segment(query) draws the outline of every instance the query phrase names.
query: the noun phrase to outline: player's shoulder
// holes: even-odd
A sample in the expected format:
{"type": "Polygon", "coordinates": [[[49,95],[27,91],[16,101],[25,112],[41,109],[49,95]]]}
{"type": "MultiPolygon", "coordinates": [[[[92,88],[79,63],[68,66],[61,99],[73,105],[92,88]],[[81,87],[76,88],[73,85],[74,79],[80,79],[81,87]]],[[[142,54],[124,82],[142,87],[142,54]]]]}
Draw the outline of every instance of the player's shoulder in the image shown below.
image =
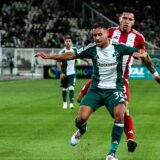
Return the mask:
{"type": "Polygon", "coordinates": [[[112,27],[108,28],[108,31],[114,31],[119,29],[119,27],[117,25],[116,27],[112,27]]]}
{"type": "Polygon", "coordinates": [[[79,48],[77,51],[78,54],[82,52],[87,52],[85,51],[89,52],[87,51],[92,51],[93,48],[96,47],[96,43],[89,43],[87,46],[79,48]]]}
{"type": "Polygon", "coordinates": [[[132,33],[137,34],[135,35],[139,38],[143,38],[144,40],[144,36],[138,31],[136,29],[132,29],[132,33]]]}
{"type": "Polygon", "coordinates": [[[78,50],[77,47],[73,46],[72,49],[74,52],[78,52],[76,51],[78,50]]]}
{"type": "Polygon", "coordinates": [[[120,42],[114,39],[111,39],[111,44],[114,45],[118,45],[122,42],[120,42]]]}
{"type": "Polygon", "coordinates": [[[73,46],[72,45],[72,49],[77,49],[77,47],[73,46]]]}
{"type": "Polygon", "coordinates": [[[95,47],[96,45],[95,41],[94,43],[89,43],[85,48],[84,46],[84,50],[87,50],[95,47]]]}
{"type": "Polygon", "coordinates": [[[117,39],[112,39],[111,37],[110,41],[111,39],[111,44],[114,45],[125,45],[126,47],[126,44],[122,42],[115,40],[117,39]]]}
{"type": "Polygon", "coordinates": [[[110,38],[114,38],[112,37],[114,33],[115,36],[113,37],[116,39],[118,39],[117,34],[119,34],[120,30],[119,32],[119,27],[118,26],[116,27],[111,27],[107,29],[108,31],[108,37],[110,38]]]}
{"type": "Polygon", "coordinates": [[[117,50],[117,48],[121,49],[122,48],[126,48],[127,46],[125,43],[117,41],[113,39],[111,41],[112,47],[113,45],[115,49],[116,48],[117,50]]]}
{"type": "Polygon", "coordinates": [[[59,54],[65,53],[65,50],[67,49],[63,48],[59,51],[59,54]]]}

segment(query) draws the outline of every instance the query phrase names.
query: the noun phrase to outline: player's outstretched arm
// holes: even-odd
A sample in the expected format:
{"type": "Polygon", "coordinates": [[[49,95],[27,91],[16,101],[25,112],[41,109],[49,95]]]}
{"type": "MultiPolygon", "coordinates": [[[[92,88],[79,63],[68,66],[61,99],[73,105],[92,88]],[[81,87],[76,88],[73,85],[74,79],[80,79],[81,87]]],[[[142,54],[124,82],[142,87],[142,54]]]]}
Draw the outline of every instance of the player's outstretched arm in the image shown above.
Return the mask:
{"type": "Polygon", "coordinates": [[[44,52],[40,52],[36,53],[35,57],[40,57],[44,59],[48,59],[61,60],[67,60],[76,59],[76,57],[75,53],[71,52],[67,52],[63,54],[57,54],[51,55],[47,54],[44,52]]]}
{"type": "Polygon", "coordinates": [[[79,104],[84,96],[84,94],[80,92],[77,98],[77,101],[79,104]]]}
{"type": "Polygon", "coordinates": [[[154,67],[153,63],[149,55],[147,53],[147,55],[141,58],[143,62],[147,68],[151,73],[154,77],[156,81],[160,84],[160,75],[159,74],[154,67]]]}
{"type": "Polygon", "coordinates": [[[135,52],[131,55],[136,59],[139,59],[147,56],[147,53],[145,51],[141,50],[137,51],[139,52],[135,52]]]}
{"type": "MultiPolygon", "coordinates": [[[[157,73],[158,75],[157,76],[154,76],[155,80],[160,84],[160,77],[157,71],[157,73]]],[[[156,72],[155,72],[156,73],[156,72]]]]}
{"type": "Polygon", "coordinates": [[[35,57],[40,57],[44,59],[49,59],[51,57],[49,55],[44,52],[39,52],[37,53],[36,53],[35,57]]]}

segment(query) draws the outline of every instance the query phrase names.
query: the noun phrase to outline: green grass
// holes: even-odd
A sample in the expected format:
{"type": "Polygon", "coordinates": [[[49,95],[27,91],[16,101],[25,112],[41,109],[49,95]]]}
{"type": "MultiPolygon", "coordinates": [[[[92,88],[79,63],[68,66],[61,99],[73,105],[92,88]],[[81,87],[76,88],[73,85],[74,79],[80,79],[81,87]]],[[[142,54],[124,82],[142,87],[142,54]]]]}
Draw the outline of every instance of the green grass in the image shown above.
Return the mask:
{"type": "MultiPolygon", "coordinates": [[[[70,147],[70,138],[76,129],[74,125],[74,121],[78,108],[78,104],[76,104],[76,109],[72,110],[68,109],[63,111],[62,107],[61,94],[59,80],[20,80],[16,81],[0,81],[0,160],[104,160],[109,147],[111,131],[113,120],[104,107],[101,108],[91,116],[88,122],[88,130],[77,147],[70,147]]],[[[155,159],[160,160],[159,154],[160,142],[160,106],[159,99],[160,95],[159,93],[160,87],[156,82],[149,80],[130,80],[131,92],[130,112],[132,113],[135,126],[135,138],[138,144],[138,147],[135,153],[127,153],[126,140],[124,135],[117,153],[120,160],[153,160],[155,159]]],[[[76,96],[86,80],[78,80],[76,87],[76,96]]]]}

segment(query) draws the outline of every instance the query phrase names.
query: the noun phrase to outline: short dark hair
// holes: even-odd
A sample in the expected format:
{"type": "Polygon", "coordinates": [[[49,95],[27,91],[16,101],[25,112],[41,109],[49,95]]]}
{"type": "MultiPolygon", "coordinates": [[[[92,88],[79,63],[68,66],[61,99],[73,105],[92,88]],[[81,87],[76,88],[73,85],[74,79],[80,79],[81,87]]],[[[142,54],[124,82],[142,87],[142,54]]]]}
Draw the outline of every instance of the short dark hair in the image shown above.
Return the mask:
{"type": "Polygon", "coordinates": [[[73,40],[72,39],[70,35],[66,35],[64,39],[64,40],[69,39],[73,40]]]}
{"type": "Polygon", "coordinates": [[[122,14],[123,12],[132,13],[136,19],[137,15],[137,11],[134,9],[130,7],[124,7],[121,11],[122,14]]]}
{"type": "Polygon", "coordinates": [[[100,27],[106,29],[108,29],[108,27],[106,23],[107,22],[98,22],[94,24],[93,23],[92,29],[95,29],[100,27]]]}

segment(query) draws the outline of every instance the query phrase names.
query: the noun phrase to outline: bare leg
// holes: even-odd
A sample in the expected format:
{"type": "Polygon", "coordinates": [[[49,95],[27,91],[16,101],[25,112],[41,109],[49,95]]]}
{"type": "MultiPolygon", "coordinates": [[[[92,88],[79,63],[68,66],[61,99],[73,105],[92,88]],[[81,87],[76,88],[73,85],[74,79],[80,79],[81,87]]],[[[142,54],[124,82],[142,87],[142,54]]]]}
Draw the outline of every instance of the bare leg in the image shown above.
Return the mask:
{"type": "Polygon", "coordinates": [[[76,123],[76,127],[79,129],[80,133],[84,134],[86,131],[86,127],[87,123],[86,123],[91,114],[92,114],[93,110],[91,107],[87,106],[80,106],[77,116],[75,122],[76,123]]]}

